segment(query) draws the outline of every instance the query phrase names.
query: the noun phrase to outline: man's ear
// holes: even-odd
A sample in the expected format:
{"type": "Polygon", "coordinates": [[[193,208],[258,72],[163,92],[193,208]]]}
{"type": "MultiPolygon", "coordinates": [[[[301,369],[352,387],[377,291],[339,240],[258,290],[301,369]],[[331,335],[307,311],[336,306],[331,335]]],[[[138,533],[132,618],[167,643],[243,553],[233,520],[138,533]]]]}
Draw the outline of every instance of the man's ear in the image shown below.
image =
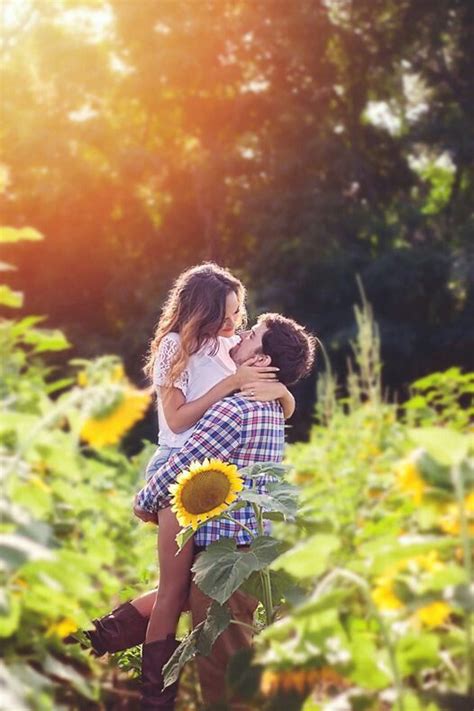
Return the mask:
{"type": "Polygon", "coordinates": [[[255,363],[255,365],[260,366],[267,366],[271,365],[271,357],[268,355],[262,353],[257,356],[255,363]]]}

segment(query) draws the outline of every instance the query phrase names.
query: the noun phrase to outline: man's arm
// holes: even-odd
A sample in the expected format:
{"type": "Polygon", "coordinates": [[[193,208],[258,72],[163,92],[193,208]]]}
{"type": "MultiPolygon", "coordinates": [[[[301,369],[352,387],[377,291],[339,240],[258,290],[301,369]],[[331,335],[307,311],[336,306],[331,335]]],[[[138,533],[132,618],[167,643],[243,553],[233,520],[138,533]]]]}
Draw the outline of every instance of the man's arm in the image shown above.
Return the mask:
{"type": "Polygon", "coordinates": [[[144,511],[154,512],[160,507],[160,503],[169,502],[170,497],[169,488],[179,474],[188,468],[193,461],[202,461],[206,458],[217,458],[225,461],[229,460],[233,452],[239,447],[242,433],[242,414],[239,406],[234,399],[230,398],[220,401],[210,408],[201,419],[190,437],[180,451],[171,456],[167,462],[151,476],[147,483],[138,494],[135,501],[136,506],[144,511]]]}

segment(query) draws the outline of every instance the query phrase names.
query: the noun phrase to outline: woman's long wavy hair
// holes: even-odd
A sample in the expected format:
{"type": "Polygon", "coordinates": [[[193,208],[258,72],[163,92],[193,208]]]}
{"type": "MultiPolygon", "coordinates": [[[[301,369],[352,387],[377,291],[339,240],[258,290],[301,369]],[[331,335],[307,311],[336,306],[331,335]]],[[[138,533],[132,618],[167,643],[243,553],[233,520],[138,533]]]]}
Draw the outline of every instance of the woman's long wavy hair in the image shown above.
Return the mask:
{"type": "Polygon", "coordinates": [[[212,354],[218,351],[217,334],[224,322],[227,295],[233,291],[238,299],[241,313],[237,326],[242,327],[246,321],[245,301],[246,291],[242,283],[227,270],[212,262],[208,262],[191,268],[180,274],[169,293],[149,348],[144,371],[147,376],[152,378],[157,351],[164,336],[171,332],[180,334],[180,350],[170,370],[168,380],[171,385],[186,367],[189,357],[197,352],[205,345],[209,345],[212,354]]]}

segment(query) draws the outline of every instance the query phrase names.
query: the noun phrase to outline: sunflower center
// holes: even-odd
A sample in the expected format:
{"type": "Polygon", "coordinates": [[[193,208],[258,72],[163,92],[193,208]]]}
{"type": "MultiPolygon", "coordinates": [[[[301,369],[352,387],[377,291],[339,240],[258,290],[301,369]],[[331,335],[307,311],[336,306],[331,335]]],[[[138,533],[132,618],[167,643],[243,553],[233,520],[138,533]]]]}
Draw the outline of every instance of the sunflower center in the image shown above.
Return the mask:
{"type": "Polygon", "coordinates": [[[184,509],[189,513],[195,515],[206,513],[223,504],[231,490],[231,485],[228,478],[224,473],[214,470],[208,470],[197,474],[183,486],[181,494],[181,502],[184,509]]]}

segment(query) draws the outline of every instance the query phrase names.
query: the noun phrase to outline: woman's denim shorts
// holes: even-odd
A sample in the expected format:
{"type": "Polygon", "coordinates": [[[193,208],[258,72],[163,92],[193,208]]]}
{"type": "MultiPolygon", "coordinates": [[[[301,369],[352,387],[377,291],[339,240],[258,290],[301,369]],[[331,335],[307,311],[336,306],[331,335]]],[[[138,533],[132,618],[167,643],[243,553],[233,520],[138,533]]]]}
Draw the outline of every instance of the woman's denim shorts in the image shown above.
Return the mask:
{"type": "Polygon", "coordinates": [[[179,451],[180,451],[180,447],[169,447],[165,445],[159,445],[149,461],[145,471],[145,475],[146,481],[162,466],[166,463],[170,456],[179,451]]]}

